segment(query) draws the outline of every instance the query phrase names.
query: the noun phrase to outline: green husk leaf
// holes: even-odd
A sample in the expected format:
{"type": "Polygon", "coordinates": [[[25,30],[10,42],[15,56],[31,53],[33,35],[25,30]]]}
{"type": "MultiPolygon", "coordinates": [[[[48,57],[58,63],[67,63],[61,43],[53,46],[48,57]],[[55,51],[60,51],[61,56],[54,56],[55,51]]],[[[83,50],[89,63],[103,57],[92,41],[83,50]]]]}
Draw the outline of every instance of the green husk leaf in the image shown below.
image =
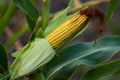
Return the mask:
{"type": "Polygon", "coordinates": [[[13,53],[12,52],[12,56],[16,58],[18,56],[25,50],[27,50],[27,49],[29,45],[28,43],[26,46],[25,46],[21,49],[13,53]]]}
{"type": "Polygon", "coordinates": [[[55,54],[55,51],[54,50],[48,42],[44,39],[36,38],[34,41],[25,46],[25,48],[19,52],[18,53],[16,60],[15,60],[10,69],[10,71],[12,75],[11,79],[15,79],[20,77],[31,73],[39,68],[45,64],[52,59],[55,54]]]}

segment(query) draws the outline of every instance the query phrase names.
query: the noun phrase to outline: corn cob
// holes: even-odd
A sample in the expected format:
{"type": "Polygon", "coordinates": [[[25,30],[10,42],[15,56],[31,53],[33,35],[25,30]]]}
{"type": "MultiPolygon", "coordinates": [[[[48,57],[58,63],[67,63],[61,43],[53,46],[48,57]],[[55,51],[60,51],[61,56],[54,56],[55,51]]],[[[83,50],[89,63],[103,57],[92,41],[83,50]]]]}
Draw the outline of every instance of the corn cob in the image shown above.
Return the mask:
{"type": "Polygon", "coordinates": [[[45,39],[51,44],[53,48],[57,48],[64,44],[69,40],[70,40],[72,36],[73,37],[85,26],[82,26],[88,22],[88,17],[85,15],[77,14],[71,18],[61,25],[51,33],[49,35],[45,36],[45,39]]]}

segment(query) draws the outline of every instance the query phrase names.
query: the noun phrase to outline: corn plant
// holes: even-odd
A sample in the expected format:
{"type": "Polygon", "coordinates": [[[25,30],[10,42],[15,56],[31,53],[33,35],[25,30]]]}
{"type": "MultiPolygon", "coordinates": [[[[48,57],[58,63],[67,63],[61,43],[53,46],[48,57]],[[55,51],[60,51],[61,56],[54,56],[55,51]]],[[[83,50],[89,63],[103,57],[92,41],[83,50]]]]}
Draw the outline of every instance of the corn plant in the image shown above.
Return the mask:
{"type": "MultiPolygon", "coordinates": [[[[18,9],[22,10],[22,11],[25,15],[27,21],[23,27],[17,33],[13,35],[9,41],[5,44],[0,43],[0,80],[16,80],[20,78],[24,78],[26,80],[113,80],[111,79],[119,80],[120,72],[120,59],[119,59],[112,61],[107,61],[120,51],[120,36],[118,35],[110,35],[101,37],[101,34],[107,24],[111,19],[112,15],[113,15],[118,3],[119,3],[119,0],[110,0],[112,1],[106,0],[94,0],[83,3],[82,2],[77,6],[75,6],[74,1],[76,0],[69,0],[69,2],[68,6],[64,9],[53,14],[50,14],[50,9],[51,1],[49,0],[42,0],[43,4],[42,14],[40,17],[39,13],[40,14],[36,5],[37,5],[36,0],[11,0],[9,5],[7,8],[6,13],[2,10],[0,13],[0,34],[2,35],[6,26],[7,26],[9,22],[15,14],[18,9]],[[7,55],[6,53],[16,40],[17,40],[28,28],[30,33],[30,37],[28,42],[24,47],[17,51],[12,53],[12,55],[15,59],[12,64],[8,67],[8,62],[7,55]],[[94,26],[96,31],[96,40],[91,42],[83,42],[67,44],[70,42],[85,31],[86,31],[89,26],[89,23],[94,20],[96,25],[94,26]],[[94,6],[98,4],[105,2],[110,2],[109,7],[106,15],[100,10],[94,6]],[[77,77],[76,79],[74,78],[77,77]]],[[[2,9],[1,7],[0,5],[0,9],[2,9]]]]}

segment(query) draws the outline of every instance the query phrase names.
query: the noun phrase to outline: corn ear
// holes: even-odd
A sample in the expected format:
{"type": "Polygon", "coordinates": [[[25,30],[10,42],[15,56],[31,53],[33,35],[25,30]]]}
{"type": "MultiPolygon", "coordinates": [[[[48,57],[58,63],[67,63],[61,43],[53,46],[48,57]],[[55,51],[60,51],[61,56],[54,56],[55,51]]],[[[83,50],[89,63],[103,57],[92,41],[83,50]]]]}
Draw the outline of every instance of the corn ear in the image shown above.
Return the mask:
{"type": "Polygon", "coordinates": [[[85,15],[77,14],[71,18],[61,25],[56,29],[48,35],[46,37],[45,35],[45,39],[54,47],[52,48],[58,48],[65,44],[67,42],[72,38],[81,30],[85,27],[85,25],[88,21],[88,17],[85,15]]]}

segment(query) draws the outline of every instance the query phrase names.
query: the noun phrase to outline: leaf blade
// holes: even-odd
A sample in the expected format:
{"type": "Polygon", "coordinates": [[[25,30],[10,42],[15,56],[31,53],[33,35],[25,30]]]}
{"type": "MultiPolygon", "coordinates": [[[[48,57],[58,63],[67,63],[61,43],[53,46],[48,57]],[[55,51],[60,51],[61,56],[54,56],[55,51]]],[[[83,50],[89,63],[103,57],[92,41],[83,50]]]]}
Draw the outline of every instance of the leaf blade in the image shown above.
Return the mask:
{"type": "Polygon", "coordinates": [[[54,57],[46,67],[48,68],[45,68],[44,73],[46,78],[51,80],[52,77],[64,67],[71,63],[75,63],[73,67],[70,69],[72,69],[81,64],[94,65],[100,64],[102,62],[108,59],[117,53],[120,49],[120,42],[119,44],[120,37],[118,36],[108,36],[110,37],[105,37],[101,38],[98,42],[99,42],[97,46],[95,47],[93,46],[94,42],[84,43],[79,43],[66,48],[63,50],[57,53],[60,55],[54,57]],[[114,50],[113,48],[114,45],[114,50]],[[99,45],[100,43],[100,47],[99,45]]]}
{"type": "Polygon", "coordinates": [[[37,18],[38,20],[39,13],[35,6],[34,6],[30,0],[14,0],[14,2],[18,8],[19,7],[26,15],[29,27],[32,33],[32,31],[33,31],[36,24],[37,18]]]}
{"type": "Polygon", "coordinates": [[[4,48],[0,42],[0,73],[3,73],[8,70],[8,61],[6,53],[4,48]]]}
{"type": "Polygon", "coordinates": [[[108,79],[107,80],[119,69],[120,69],[119,67],[120,65],[120,60],[117,60],[110,62],[106,64],[96,67],[96,68],[89,71],[88,72],[81,80],[99,80],[106,79],[104,80],[108,79]]]}
{"type": "Polygon", "coordinates": [[[44,4],[42,14],[42,21],[41,26],[43,27],[41,27],[43,30],[43,32],[48,24],[49,17],[50,9],[50,5],[51,1],[49,0],[46,1],[43,1],[44,4]]]}
{"type": "Polygon", "coordinates": [[[119,0],[111,0],[108,11],[107,12],[106,18],[106,22],[110,22],[109,21],[112,17],[119,2],[119,0]]]}

